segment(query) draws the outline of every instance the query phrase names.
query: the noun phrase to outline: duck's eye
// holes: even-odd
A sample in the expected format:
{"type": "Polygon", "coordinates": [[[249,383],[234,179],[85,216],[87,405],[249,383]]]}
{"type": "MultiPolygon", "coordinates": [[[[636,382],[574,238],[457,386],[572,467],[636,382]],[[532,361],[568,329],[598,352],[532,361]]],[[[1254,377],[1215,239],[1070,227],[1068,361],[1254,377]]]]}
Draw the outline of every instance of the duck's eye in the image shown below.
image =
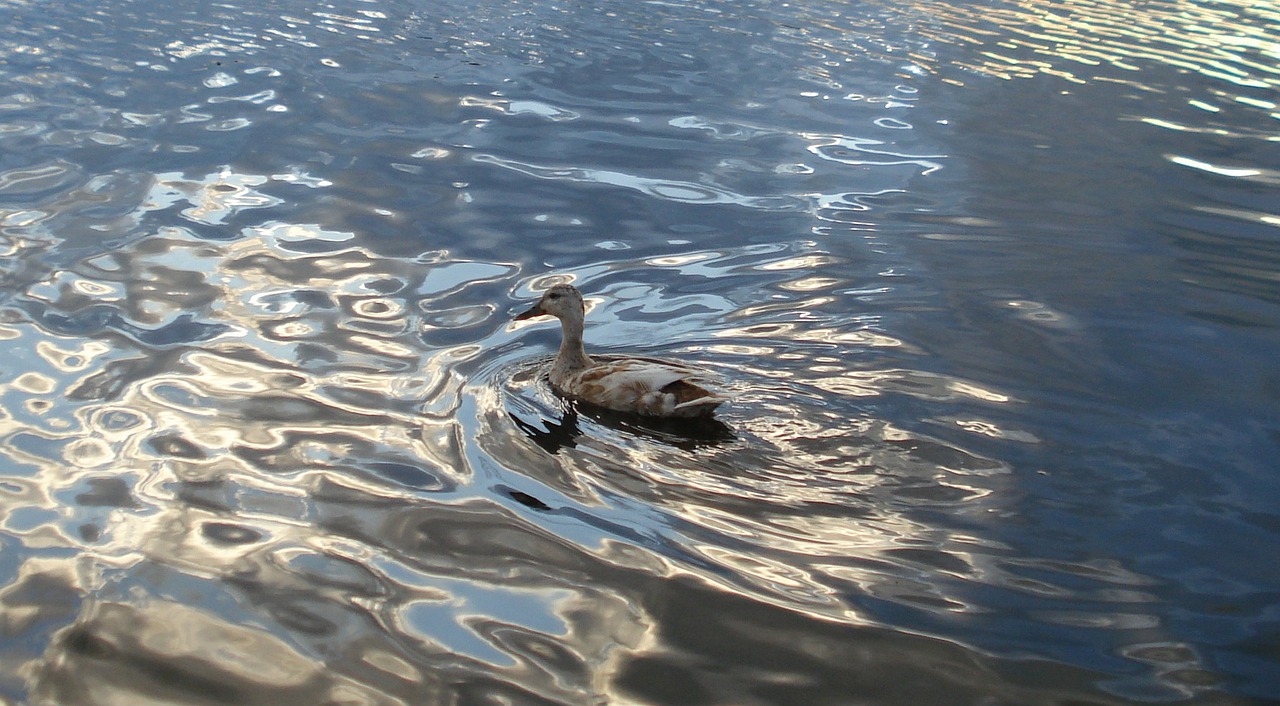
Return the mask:
{"type": "Polygon", "coordinates": [[[560,294],[557,292],[553,292],[548,295],[548,298],[554,300],[560,298],[560,294]]]}

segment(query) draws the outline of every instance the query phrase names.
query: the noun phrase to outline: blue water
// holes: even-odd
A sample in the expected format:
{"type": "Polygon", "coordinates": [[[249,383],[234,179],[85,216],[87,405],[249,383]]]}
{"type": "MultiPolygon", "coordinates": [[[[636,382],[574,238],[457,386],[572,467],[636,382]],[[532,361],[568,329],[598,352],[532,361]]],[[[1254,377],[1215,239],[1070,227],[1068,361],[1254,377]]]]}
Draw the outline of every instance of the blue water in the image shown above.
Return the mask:
{"type": "Polygon", "coordinates": [[[1280,10],[1244,0],[1141,2],[457,2],[55,3],[0,0],[0,498],[0,704],[1195,704],[1280,703],[1280,109],[1280,10]],[[661,424],[573,407],[550,391],[543,374],[559,340],[555,325],[510,321],[553,282],[572,282],[587,294],[589,350],[679,359],[705,367],[734,398],[708,426],[661,424]]]}

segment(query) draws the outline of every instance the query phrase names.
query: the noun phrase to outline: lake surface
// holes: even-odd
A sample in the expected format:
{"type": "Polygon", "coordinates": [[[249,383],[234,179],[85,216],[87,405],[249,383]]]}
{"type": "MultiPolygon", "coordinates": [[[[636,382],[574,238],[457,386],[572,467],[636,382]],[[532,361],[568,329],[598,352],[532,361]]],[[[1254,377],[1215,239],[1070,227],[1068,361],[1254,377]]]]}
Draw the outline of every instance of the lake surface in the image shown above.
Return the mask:
{"type": "Polygon", "coordinates": [[[1280,700],[1280,9],[1248,0],[811,2],[191,1],[0,2],[0,498],[0,704],[734,704],[1262,704],[1280,700]],[[673,426],[572,408],[550,392],[543,373],[560,335],[551,323],[510,321],[554,282],[574,282],[588,297],[588,348],[698,362],[735,397],[709,425],[673,426]]]}

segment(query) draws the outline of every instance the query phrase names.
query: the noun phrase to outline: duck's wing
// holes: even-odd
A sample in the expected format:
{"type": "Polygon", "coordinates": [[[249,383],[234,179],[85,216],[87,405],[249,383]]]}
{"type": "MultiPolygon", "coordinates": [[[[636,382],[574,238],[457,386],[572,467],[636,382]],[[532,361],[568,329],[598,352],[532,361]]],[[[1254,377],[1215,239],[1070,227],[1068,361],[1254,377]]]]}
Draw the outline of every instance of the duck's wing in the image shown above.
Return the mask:
{"type": "Polygon", "coordinates": [[[658,415],[694,415],[707,413],[728,399],[709,390],[704,376],[694,370],[670,363],[640,359],[620,359],[600,362],[571,376],[565,383],[567,393],[593,404],[615,410],[658,415]]]}

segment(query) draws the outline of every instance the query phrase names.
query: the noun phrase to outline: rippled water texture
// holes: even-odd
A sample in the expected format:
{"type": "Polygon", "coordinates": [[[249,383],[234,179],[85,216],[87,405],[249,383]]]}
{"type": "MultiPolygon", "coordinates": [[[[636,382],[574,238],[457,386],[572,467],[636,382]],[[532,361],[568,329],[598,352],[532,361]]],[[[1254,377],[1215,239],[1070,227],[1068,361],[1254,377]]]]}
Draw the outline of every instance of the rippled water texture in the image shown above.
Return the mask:
{"type": "Polygon", "coordinates": [[[0,704],[904,704],[1261,703],[1280,699],[1280,365],[1280,17],[1273,5],[1242,0],[1139,2],[455,2],[0,2],[0,570],[0,704]],[[689,428],[571,408],[549,390],[543,374],[559,334],[552,324],[510,320],[552,282],[586,291],[590,349],[698,361],[735,396],[712,423],[689,428]]]}

